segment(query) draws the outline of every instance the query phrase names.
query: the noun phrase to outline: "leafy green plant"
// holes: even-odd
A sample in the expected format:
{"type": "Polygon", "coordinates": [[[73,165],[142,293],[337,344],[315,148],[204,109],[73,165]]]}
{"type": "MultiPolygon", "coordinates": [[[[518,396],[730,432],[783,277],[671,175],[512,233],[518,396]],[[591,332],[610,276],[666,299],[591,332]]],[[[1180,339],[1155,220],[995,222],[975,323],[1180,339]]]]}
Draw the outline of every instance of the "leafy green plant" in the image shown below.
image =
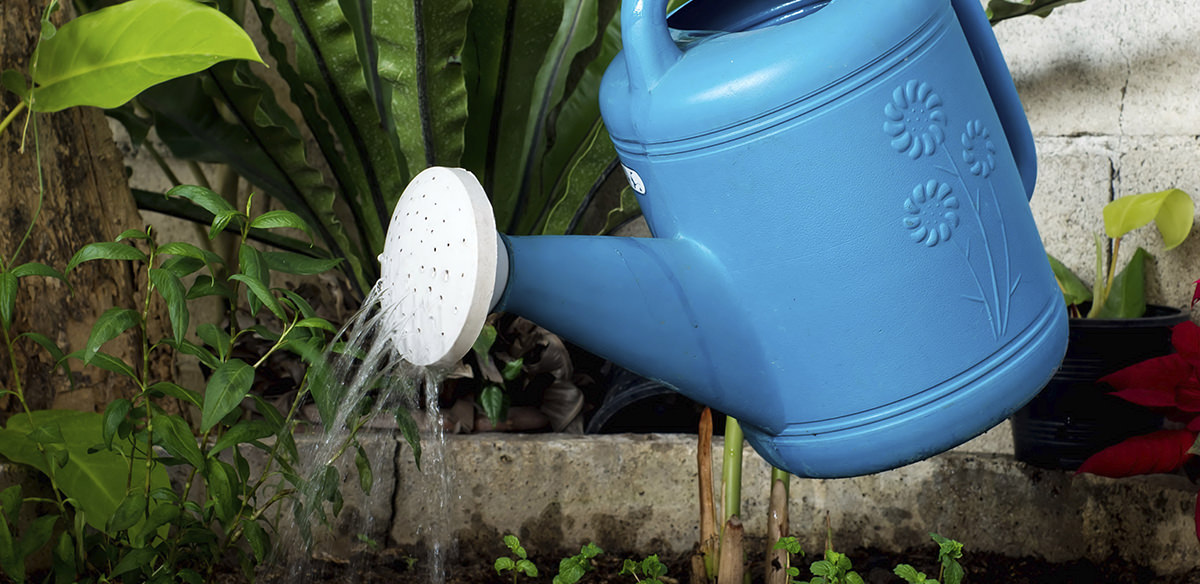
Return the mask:
{"type": "MultiPolygon", "coordinates": [[[[511,404],[511,397],[505,385],[517,379],[522,374],[523,358],[519,358],[506,362],[499,370],[504,384],[484,380],[479,396],[479,402],[485,414],[491,422],[493,426],[497,426],[508,417],[508,409],[511,404]]],[[[497,337],[497,329],[491,325],[486,325],[473,345],[472,350],[477,360],[482,364],[491,363],[493,358],[490,351],[497,337]]]]}
{"type": "MultiPolygon", "coordinates": [[[[229,266],[213,253],[184,242],[157,243],[153,231],[128,230],[112,242],[92,243],[80,249],[68,263],[64,278],[85,261],[128,261],[146,283],[145,300],[139,307],[111,307],[96,320],[85,347],[64,356],[51,342],[42,344],[61,362],[73,358],[128,379],[134,397],[110,402],[104,413],[29,410],[14,368],[12,392],[25,409],[0,430],[0,456],[35,468],[49,479],[54,499],[22,498],[20,490],[7,490],[2,497],[6,527],[0,530],[0,557],[21,558],[45,544],[45,532],[56,524],[63,528],[52,553],[56,578],[83,581],[117,577],[146,582],[210,582],[214,568],[231,557],[247,571],[271,550],[271,511],[294,494],[304,480],[294,471],[299,457],[292,435],[293,416],[305,392],[299,392],[286,414],[250,391],[257,369],[279,350],[310,357],[319,354],[333,329],[300,295],[270,286],[271,272],[309,272],[332,268],[329,263],[285,252],[263,252],[246,244],[250,228],[309,230],[298,216],[283,210],[256,215],[234,209],[212,191],[186,185],[170,192],[213,211],[212,234],[232,225],[240,234],[239,265],[229,266]],[[212,372],[202,393],[153,376],[150,360],[163,350],[194,356],[212,372]],[[187,300],[215,296],[226,302],[229,325],[193,322],[187,300]],[[270,348],[252,364],[234,356],[239,342],[253,335],[270,341],[270,348]],[[104,351],[106,344],[128,334],[139,344],[137,362],[128,362],[104,351]],[[51,506],[20,535],[11,536],[22,505],[51,506]],[[268,312],[276,325],[259,324],[241,329],[235,316],[243,303],[251,313],[268,312]],[[171,329],[165,338],[155,339],[149,326],[159,300],[165,309],[171,329]],[[198,411],[198,421],[164,407],[168,398],[198,411]],[[179,467],[186,478],[179,486],[167,481],[166,468],[179,467]],[[248,448],[265,453],[261,469],[252,472],[248,448]],[[257,416],[244,420],[242,404],[251,405],[257,416]]],[[[16,582],[26,579],[19,559],[0,564],[16,582]]],[[[12,356],[15,347],[5,325],[7,353],[12,356]]]]}
{"type": "Polygon", "coordinates": [[[963,557],[962,551],[963,545],[959,542],[931,532],[930,537],[940,546],[937,558],[939,565],[939,572],[938,579],[931,579],[908,564],[899,564],[893,572],[911,584],[939,584],[961,584],[964,577],[964,569],[958,561],[963,557]]]}
{"type": "Polygon", "coordinates": [[[531,578],[538,576],[538,569],[528,558],[526,550],[521,546],[518,537],[510,534],[503,536],[503,542],[510,552],[511,556],[499,556],[494,563],[494,568],[498,574],[502,574],[506,571],[511,571],[514,584],[516,583],[519,574],[524,574],[531,578]]]}
{"type": "Polygon", "coordinates": [[[804,553],[801,545],[794,536],[784,536],[777,540],[774,544],[772,549],[785,551],[784,562],[783,569],[787,577],[787,581],[793,584],[798,584],[802,581],[798,580],[800,572],[799,568],[791,565],[790,561],[790,557],[794,555],[803,557],[804,553]]]}
{"type": "Polygon", "coordinates": [[[1150,254],[1140,247],[1120,271],[1116,269],[1122,238],[1132,231],[1153,222],[1161,235],[1166,249],[1170,250],[1182,243],[1190,232],[1193,222],[1194,202],[1188,194],[1178,189],[1169,189],[1164,191],[1121,197],[1107,204],[1103,211],[1105,234],[1111,241],[1111,251],[1107,263],[1104,259],[1106,245],[1102,235],[1098,233],[1094,236],[1096,258],[1094,291],[1056,258],[1049,257],[1051,266],[1073,316],[1084,316],[1080,306],[1091,300],[1091,307],[1086,316],[1090,318],[1135,318],[1145,313],[1145,263],[1150,254]]]}
{"type": "Polygon", "coordinates": [[[558,572],[552,580],[552,584],[574,584],[580,581],[586,573],[593,569],[591,560],[604,551],[593,543],[589,542],[583,546],[578,554],[560,560],[558,572]]]}
{"type": "Polygon", "coordinates": [[[1054,9],[1067,4],[1080,2],[1084,0],[989,0],[986,6],[986,14],[993,25],[1004,20],[1026,15],[1035,15],[1043,18],[1049,16],[1054,9]]]}
{"type": "MultiPolygon", "coordinates": [[[[306,3],[220,0],[216,5],[236,22],[257,21],[273,61],[271,71],[242,64],[224,64],[144,93],[133,107],[111,112],[137,137],[152,127],[179,160],[222,164],[315,227],[318,248],[293,250],[318,256],[346,258],[341,267],[361,292],[379,277],[375,257],[382,251],[384,226],[408,179],[429,165],[462,166],[478,176],[491,197],[500,230],[515,234],[579,232],[585,210],[597,208],[605,230],[637,210],[631,191],[609,204],[597,195],[609,175],[618,176],[615,151],[600,120],[597,96],[601,74],[620,47],[616,2],[555,0],[526,5],[499,0],[441,3],[320,0],[306,3]],[[278,96],[267,81],[276,74],[289,90],[278,96]],[[311,135],[317,146],[314,159],[305,150],[304,136],[311,135]],[[291,39],[280,37],[276,24],[281,19],[291,28],[291,39]]],[[[140,206],[207,222],[204,212],[189,205],[169,205],[145,193],[136,193],[140,206]]]]}
{"type": "Polygon", "coordinates": [[[809,584],[864,584],[863,580],[859,574],[852,570],[852,563],[847,556],[831,549],[826,549],[823,559],[813,562],[810,566],[810,570],[814,577],[809,584]]]}
{"type": "Polygon", "coordinates": [[[662,584],[662,579],[667,573],[667,567],[661,563],[657,554],[645,557],[641,562],[631,559],[625,559],[619,575],[632,575],[636,581],[643,584],[662,584]]]}

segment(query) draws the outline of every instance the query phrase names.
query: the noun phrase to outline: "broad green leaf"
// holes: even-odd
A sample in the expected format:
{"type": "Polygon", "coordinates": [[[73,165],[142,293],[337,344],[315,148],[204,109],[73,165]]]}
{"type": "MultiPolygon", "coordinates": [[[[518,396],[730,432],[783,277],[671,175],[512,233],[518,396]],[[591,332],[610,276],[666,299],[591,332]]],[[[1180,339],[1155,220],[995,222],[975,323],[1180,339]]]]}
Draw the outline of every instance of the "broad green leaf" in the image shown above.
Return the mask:
{"type": "Polygon", "coordinates": [[[215,506],[218,518],[224,523],[228,523],[233,517],[237,510],[237,502],[234,492],[233,479],[235,473],[231,466],[215,458],[209,458],[207,464],[206,483],[208,487],[208,496],[215,506]]]}
{"type": "MultiPolygon", "coordinates": [[[[91,358],[88,363],[92,366],[99,368],[103,370],[119,374],[128,378],[136,383],[141,383],[134,369],[122,360],[117,358],[102,351],[97,351],[91,358]]],[[[83,350],[71,353],[66,357],[83,360],[83,350]]]]}
{"type": "Polygon", "coordinates": [[[523,358],[518,358],[505,364],[501,372],[502,377],[506,381],[511,381],[516,379],[521,374],[523,367],[523,358]]]}
{"type": "Polygon", "coordinates": [[[355,464],[359,479],[359,485],[364,494],[369,494],[373,486],[374,478],[369,459],[362,445],[356,442],[355,445],[355,464]]]}
{"type": "Polygon", "coordinates": [[[25,579],[24,555],[18,553],[18,549],[8,522],[0,519],[0,568],[17,583],[23,583],[25,579]]]}
{"type": "Polygon", "coordinates": [[[126,244],[111,242],[99,242],[85,245],[70,260],[65,271],[69,273],[80,264],[88,261],[104,259],[111,260],[144,261],[148,259],[144,253],[137,249],[126,244]]]}
{"type": "Polygon", "coordinates": [[[1083,0],[989,0],[986,9],[987,15],[992,25],[1007,19],[1030,14],[1045,17],[1054,9],[1061,6],[1082,1],[1083,0]]]}
{"type": "Polygon", "coordinates": [[[249,392],[254,378],[254,368],[239,359],[231,359],[214,371],[207,384],[202,412],[201,431],[207,432],[226,415],[237,407],[249,392]]]}
{"type": "Polygon", "coordinates": [[[192,185],[179,185],[166,192],[168,197],[181,197],[188,200],[216,216],[226,212],[237,212],[231,204],[218,194],[211,190],[203,187],[192,185]]]}
{"type": "Polygon", "coordinates": [[[197,443],[197,438],[186,421],[177,415],[155,414],[153,418],[155,433],[156,443],[160,445],[171,455],[185,461],[193,467],[200,469],[204,468],[204,457],[197,443]]]}
{"type": "Polygon", "coordinates": [[[93,358],[104,344],[130,329],[140,325],[141,321],[140,315],[135,310],[119,307],[112,307],[105,311],[95,322],[82,354],[81,359],[85,364],[89,364],[93,358]]]}
{"type": "Polygon", "coordinates": [[[152,506],[149,517],[142,527],[139,534],[139,538],[144,541],[146,537],[150,536],[160,528],[176,520],[181,514],[180,506],[176,504],[162,504],[152,506]]]}
{"type": "Polygon", "coordinates": [[[607,234],[634,218],[638,216],[641,212],[636,196],[632,188],[626,186],[621,191],[619,196],[620,202],[618,206],[609,210],[603,227],[600,234],[607,234]]]}
{"type": "MultiPolygon", "coordinates": [[[[358,54],[353,31],[337,0],[314,0],[300,3],[277,3],[275,7],[292,28],[300,76],[315,92],[318,106],[342,146],[342,155],[356,171],[348,178],[355,186],[342,191],[354,198],[346,201],[354,215],[368,254],[382,252],[383,225],[410,176],[404,153],[400,151],[386,119],[380,121],[358,54]]],[[[375,32],[380,49],[380,71],[386,78],[389,74],[383,47],[388,31],[377,28],[375,32]]],[[[401,3],[382,2],[375,5],[374,19],[379,22],[390,18],[382,12],[387,9],[398,10],[403,15],[401,3]]]]}
{"type": "Polygon", "coordinates": [[[275,315],[282,320],[286,320],[287,316],[278,300],[271,292],[264,283],[245,274],[234,274],[228,279],[240,282],[246,285],[248,291],[256,300],[264,305],[275,315]]]}
{"type": "Polygon", "coordinates": [[[208,452],[207,456],[212,457],[229,447],[262,439],[273,435],[275,431],[269,422],[262,420],[243,420],[235,424],[227,430],[208,452]]]}
{"type": "MultiPolygon", "coordinates": [[[[239,249],[239,269],[241,273],[260,283],[263,289],[270,289],[270,272],[263,254],[257,249],[248,245],[242,245],[239,249]]],[[[256,314],[260,300],[256,298],[254,291],[250,288],[247,292],[251,313],[256,314]]]]}
{"type": "Polygon", "coordinates": [[[609,175],[617,166],[616,151],[602,122],[598,118],[592,131],[581,145],[580,151],[571,160],[565,170],[566,178],[565,185],[555,191],[547,220],[539,232],[548,235],[558,235],[575,233],[583,217],[584,212],[592,205],[597,194],[606,182],[609,175]]]}
{"type": "Polygon", "coordinates": [[[477,338],[473,344],[472,349],[475,353],[478,359],[490,362],[490,349],[496,340],[498,333],[495,327],[491,325],[485,325],[477,338]]]}
{"type": "Polygon", "coordinates": [[[508,557],[503,556],[496,559],[493,566],[497,573],[503,573],[504,571],[513,570],[515,567],[515,563],[513,559],[508,557]]]}
{"type": "Polygon", "coordinates": [[[273,210],[262,214],[255,218],[251,222],[251,227],[261,229],[288,228],[296,229],[312,235],[311,230],[305,221],[298,215],[292,212],[284,210],[273,210]]]}
{"type": "Polygon", "coordinates": [[[19,279],[28,276],[38,276],[54,278],[66,282],[66,277],[60,272],[53,268],[37,262],[30,262],[14,267],[13,272],[19,279]]]}
{"type": "MultiPolygon", "coordinates": [[[[308,301],[291,290],[283,289],[282,292],[287,299],[299,314],[304,318],[315,318],[316,314],[308,301]]],[[[270,265],[270,260],[268,255],[268,262],[270,265]]]]}
{"type": "Polygon", "coordinates": [[[925,581],[925,576],[910,565],[906,564],[898,564],[894,570],[895,574],[906,581],[913,584],[919,584],[925,581]]]}
{"type": "Polygon", "coordinates": [[[122,398],[118,398],[108,404],[103,415],[102,432],[103,442],[107,448],[112,448],[112,442],[117,433],[117,430],[126,419],[132,407],[132,403],[128,399],[122,398]]]}
{"type": "Polygon", "coordinates": [[[35,111],[52,112],[79,105],[113,108],[124,104],[146,88],[173,78],[204,70],[216,63],[231,59],[261,60],[250,39],[238,25],[215,9],[189,0],[132,0],[78,17],[61,27],[53,38],[40,43],[34,58],[38,64],[33,76],[32,106],[35,111]]]}
{"type": "Polygon", "coordinates": [[[20,509],[23,502],[22,491],[22,487],[20,483],[9,486],[0,492],[0,510],[10,523],[16,523],[18,520],[20,509]]]}
{"type": "Polygon", "coordinates": [[[480,404],[485,414],[494,426],[498,426],[502,422],[507,419],[507,412],[509,400],[503,389],[499,386],[494,384],[488,384],[482,391],[480,395],[480,404]]]}
{"type": "MultiPolygon", "coordinates": [[[[102,414],[67,410],[33,411],[33,422],[36,426],[57,425],[63,434],[66,450],[70,455],[68,464],[55,472],[55,481],[66,496],[77,501],[88,524],[102,532],[108,517],[112,515],[125,495],[127,479],[133,484],[144,485],[146,480],[146,464],[140,456],[134,457],[134,464],[130,465],[128,455],[105,449],[89,452],[90,447],[102,442],[102,414]]],[[[29,465],[44,473],[48,472],[45,459],[28,436],[32,429],[28,416],[20,415],[9,419],[7,428],[0,430],[0,454],[12,461],[29,465]]],[[[151,488],[165,488],[170,486],[165,470],[161,465],[155,465],[151,475],[151,488]]]]}
{"type": "Polygon", "coordinates": [[[159,247],[157,252],[160,256],[164,255],[181,256],[200,260],[212,270],[219,266],[224,264],[224,260],[217,254],[185,242],[170,242],[159,247]]]}
{"type": "Polygon", "coordinates": [[[0,84],[7,90],[15,94],[23,100],[28,96],[28,84],[24,75],[19,71],[12,69],[6,69],[0,76],[0,84]]]}
{"type": "Polygon", "coordinates": [[[243,529],[243,534],[250,546],[253,554],[256,561],[262,562],[271,548],[269,536],[264,528],[256,521],[248,519],[244,519],[240,522],[243,529]]]}
{"type": "MultiPolygon", "coordinates": [[[[158,554],[155,548],[135,548],[129,550],[121,559],[113,569],[109,576],[114,578],[138,570],[149,572],[152,567],[152,563],[158,554]]],[[[126,578],[125,581],[136,581],[126,578]]]]}
{"type": "Polygon", "coordinates": [[[209,232],[209,240],[214,239],[222,232],[232,225],[236,228],[233,221],[241,219],[245,216],[236,211],[224,211],[213,218],[209,232]]]}
{"type": "Polygon", "coordinates": [[[158,268],[150,268],[149,277],[154,286],[159,292],[167,306],[169,318],[176,342],[181,342],[187,334],[189,324],[190,312],[187,305],[186,293],[183,283],[174,273],[158,268]]]}
{"type": "Polygon", "coordinates": [[[394,416],[399,430],[402,436],[413,450],[414,460],[419,471],[420,469],[421,448],[419,431],[415,421],[407,409],[402,406],[395,409],[394,416]]]}
{"type": "MultiPolygon", "coordinates": [[[[408,165],[407,172],[414,174],[430,165],[459,166],[465,143],[465,128],[468,121],[468,97],[462,62],[472,4],[467,0],[449,0],[435,3],[376,2],[374,13],[374,33],[379,49],[379,74],[387,91],[385,97],[391,116],[390,127],[396,135],[408,165]]],[[[492,23],[496,27],[502,20],[492,23]]]]}
{"type": "Polygon", "coordinates": [[[15,308],[16,298],[19,291],[19,282],[17,276],[11,271],[0,272],[0,322],[5,330],[11,328],[15,308]]]}
{"type": "Polygon", "coordinates": [[[108,519],[106,533],[116,533],[129,529],[139,522],[145,515],[147,505],[145,495],[135,488],[126,495],[112,515],[108,519]]]}
{"type": "MultiPolygon", "coordinates": [[[[277,60],[277,70],[287,83],[291,100],[300,110],[308,129],[318,145],[326,164],[340,188],[342,200],[348,204],[367,199],[359,190],[364,187],[360,173],[351,171],[327,121],[320,114],[316,101],[292,63],[289,47],[279,40],[270,26],[276,18],[276,12],[261,1],[251,2],[264,25],[261,29],[271,55],[277,60]]],[[[367,290],[376,277],[376,263],[369,250],[362,250],[350,241],[344,227],[333,210],[334,202],[338,197],[333,190],[324,185],[321,174],[309,167],[310,175],[318,181],[313,188],[303,187],[304,183],[298,175],[295,180],[320,220],[314,224],[310,218],[308,223],[316,227],[319,237],[333,253],[333,257],[345,257],[348,261],[341,268],[356,281],[361,290],[367,290]]],[[[289,128],[289,150],[275,149],[280,152],[295,153],[304,165],[305,148],[294,125],[287,116],[278,116],[281,125],[289,128]]],[[[351,209],[355,217],[363,216],[371,208],[351,209]]],[[[365,240],[365,230],[360,228],[360,234],[365,240]]],[[[295,210],[295,206],[285,201],[289,208],[295,210]]],[[[270,100],[264,97],[263,103],[269,105],[270,100]]],[[[273,95],[273,92],[263,91],[264,95],[273,95]]],[[[283,161],[291,157],[276,157],[283,161]]]]}
{"type": "Polygon", "coordinates": [[[313,275],[323,273],[335,267],[343,261],[339,258],[328,259],[316,258],[290,252],[267,251],[262,253],[268,267],[272,270],[290,274],[305,275],[313,275]]]}
{"type": "MultiPolygon", "coordinates": [[[[515,569],[520,572],[531,578],[537,577],[539,573],[535,565],[529,559],[522,558],[516,562],[515,569]]],[[[579,578],[575,578],[572,582],[577,582],[579,578]]]]}
{"type": "Polygon", "coordinates": [[[74,582],[77,570],[75,564],[75,549],[74,542],[69,532],[64,531],[59,537],[52,554],[52,562],[55,579],[56,584],[74,582]]]}
{"type": "Polygon", "coordinates": [[[197,334],[202,341],[217,351],[217,356],[224,361],[231,346],[231,339],[229,333],[223,329],[211,323],[203,323],[197,327],[197,334]]]}
{"type": "Polygon", "coordinates": [[[1188,194],[1178,189],[1171,189],[1159,192],[1120,197],[1105,206],[1103,213],[1106,234],[1111,238],[1119,238],[1136,229],[1154,221],[1164,241],[1165,249],[1171,249],[1179,245],[1189,234],[1193,221],[1194,203],[1188,194]]]}
{"type": "Polygon", "coordinates": [[[187,299],[189,300],[211,296],[219,296],[231,300],[233,299],[233,293],[224,283],[217,281],[210,276],[203,275],[197,277],[191,288],[188,290],[187,299]]]}
{"type": "Polygon", "coordinates": [[[1127,264],[1113,279],[1113,283],[1106,300],[1100,311],[1088,316],[1095,318],[1134,318],[1142,316],[1145,312],[1146,308],[1144,287],[1145,283],[1145,264],[1149,254],[1144,249],[1139,247],[1127,264]]]}
{"type": "Polygon", "coordinates": [[[1062,292],[1067,305],[1077,305],[1092,299],[1092,293],[1088,286],[1067,267],[1054,257],[1047,255],[1051,268],[1062,292]]]}
{"type": "Polygon", "coordinates": [[[180,343],[176,343],[172,340],[167,340],[166,344],[185,354],[197,357],[203,364],[211,369],[219,369],[222,365],[222,361],[220,360],[209,351],[190,342],[185,340],[180,343]]]}
{"type": "Polygon", "coordinates": [[[117,236],[114,241],[119,242],[128,239],[151,240],[150,236],[142,229],[127,229],[117,236]]]}
{"type": "Polygon", "coordinates": [[[169,256],[161,263],[160,268],[169,272],[181,279],[193,274],[205,266],[204,262],[194,258],[179,256],[169,256]]]}

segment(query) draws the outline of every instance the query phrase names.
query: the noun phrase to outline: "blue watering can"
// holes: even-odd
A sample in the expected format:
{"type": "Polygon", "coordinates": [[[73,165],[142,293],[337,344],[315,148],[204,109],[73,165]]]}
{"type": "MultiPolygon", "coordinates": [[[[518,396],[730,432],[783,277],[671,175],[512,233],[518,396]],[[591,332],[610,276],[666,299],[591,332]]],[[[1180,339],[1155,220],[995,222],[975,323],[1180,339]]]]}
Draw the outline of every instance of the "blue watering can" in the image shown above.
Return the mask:
{"type": "Polygon", "coordinates": [[[611,64],[601,84],[601,112],[654,237],[498,236],[479,182],[463,170],[431,169],[414,180],[395,211],[383,262],[393,304],[402,306],[397,342],[405,356],[417,364],[448,364],[466,353],[489,310],[507,310],[525,316],[577,344],[739,419],[752,446],[771,464],[803,477],[843,477],[872,473],[920,460],[964,442],[997,424],[1035,395],[1056,369],[1066,349],[1066,312],[1029,209],[1036,164],[1032,136],[991,30],[977,0],[693,1],[666,18],[666,0],[625,0],[621,16],[624,50],[611,64]],[[444,221],[462,228],[443,237],[433,226],[444,221]]]}

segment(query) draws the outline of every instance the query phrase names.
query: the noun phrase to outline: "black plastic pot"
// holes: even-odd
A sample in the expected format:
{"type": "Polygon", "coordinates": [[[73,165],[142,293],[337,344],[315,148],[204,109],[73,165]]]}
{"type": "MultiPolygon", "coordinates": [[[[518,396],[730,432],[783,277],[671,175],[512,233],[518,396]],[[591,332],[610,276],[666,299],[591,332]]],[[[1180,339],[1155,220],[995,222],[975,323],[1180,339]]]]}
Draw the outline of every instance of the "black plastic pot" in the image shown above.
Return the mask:
{"type": "Polygon", "coordinates": [[[1171,328],[1186,319],[1181,310],[1150,305],[1144,317],[1133,319],[1071,319],[1067,352],[1060,369],[1036,397],[1012,417],[1015,456],[1019,460],[1044,468],[1074,470],[1092,454],[1132,436],[1153,431],[1161,426],[1162,418],[1151,411],[1107,394],[1113,389],[1106,384],[1096,383],[1099,378],[1146,359],[1171,353],[1171,328]]]}

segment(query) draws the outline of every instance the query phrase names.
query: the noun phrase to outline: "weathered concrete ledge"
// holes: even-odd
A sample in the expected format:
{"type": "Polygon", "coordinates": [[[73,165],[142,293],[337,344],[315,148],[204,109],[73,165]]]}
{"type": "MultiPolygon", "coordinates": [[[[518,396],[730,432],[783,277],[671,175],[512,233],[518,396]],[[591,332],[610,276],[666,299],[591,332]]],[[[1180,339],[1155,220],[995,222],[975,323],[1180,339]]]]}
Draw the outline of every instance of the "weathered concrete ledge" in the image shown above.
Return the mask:
{"type": "MultiPolygon", "coordinates": [[[[1150,561],[1159,574],[1187,572],[1200,564],[1200,551],[1192,522],[1197,489],[1181,476],[1164,475],[1117,480],[1032,468],[1006,455],[955,451],[889,472],[859,478],[830,480],[791,480],[791,530],[809,550],[823,547],[825,513],[829,514],[838,548],[869,546],[892,551],[929,545],[929,531],[962,540],[969,549],[1061,561],[1085,558],[1101,562],[1115,556],[1140,565],[1150,561]]],[[[568,436],[554,435],[450,437],[447,457],[450,467],[449,525],[464,553],[474,549],[493,551],[502,533],[517,533],[526,546],[544,555],[576,550],[590,540],[607,550],[658,553],[688,551],[698,539],[695,436],[659,435],[568,436]]],[[[397,463],[397,485],[391,537],[398,544],[416,544],[429,532],[419,527],[438,515],[431,502],[438,490],[429,465],[419,474],[406,447],[401,449],[397,463]]],[[[743,513],[748,535],[764,537],[769,466],[747,447],[744,464],[743,513]]],[[[721,443],[713,445],[718,466],[721,443]]]]}
{"type": "MultiPolygon", "coordinates": [[[[333,533],[318,533],[320,553],[338,556],[360,545],[358,534],[408,547],[451,536],[464,556],[495,554],[502,534],[517,533],[531,553],[544,557],[574,552],[588,540],[611,552],[670,553],[690,550],[698,538],[696,437],[683,435],[518,435],[492,434],[449,437],[444,452],[426,441],[421,472],[414,465],[410,449],[388,434],[360,437],[369,451],[376,453],[375,485],[370,496],[361,494],[354,471],[342,472],[346,504],[333,533]]],[[[791,479],[791,530],[809,551],[823,547],[825,514],[829,515],[837,548],[869,546],[892,552],[929,545],[927,533],[935,532],[963,541],[970,550],[1064,561],[1084,558],[1099,562],[1115,557],[1151,567],[1160,574],[1180,574],[1200,567],[1200,551],[1192,522],[1197,488],[1182,476],[1162,475],[1116,480],[1036,469],[1007,456],[970,445],[893,471],[863,477],[833,480],[791,479]]],[[[743,517],[749,537],[764,538],[769,468],[749,447],[744,452],[743,517]]],[[[31,478],[11,466],[0,465],[0,488],[31,478]]],[[[721,444],[719,437],[714,445],[714,459],[719,468],[721,444]]]]}

